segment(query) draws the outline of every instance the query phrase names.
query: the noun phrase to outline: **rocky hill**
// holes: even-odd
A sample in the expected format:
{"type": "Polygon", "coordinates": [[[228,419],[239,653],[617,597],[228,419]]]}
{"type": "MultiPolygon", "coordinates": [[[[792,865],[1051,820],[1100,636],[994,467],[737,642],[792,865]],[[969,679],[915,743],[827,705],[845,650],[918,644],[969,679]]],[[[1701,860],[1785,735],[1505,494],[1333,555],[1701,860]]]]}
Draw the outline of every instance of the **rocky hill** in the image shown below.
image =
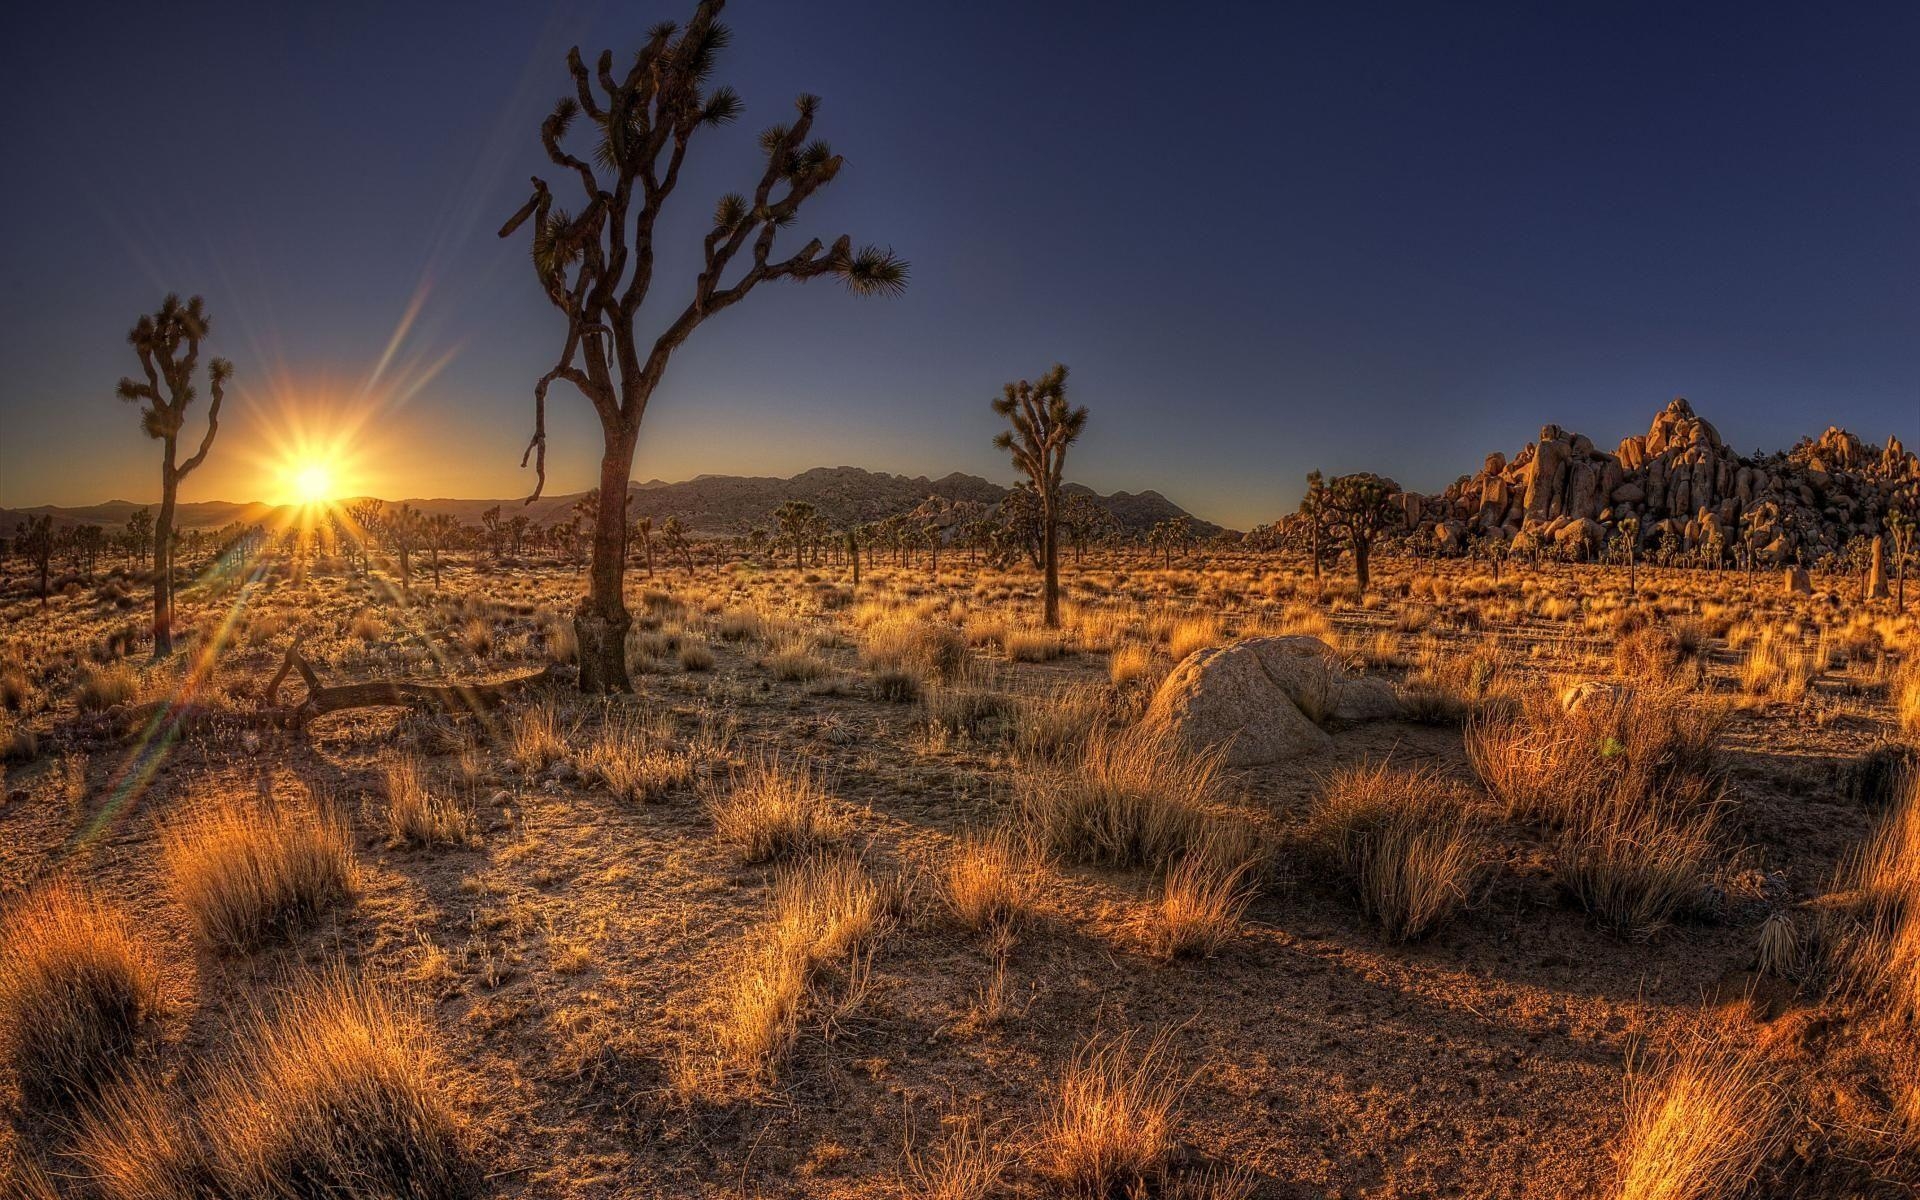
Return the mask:
{"type": "MultiPolygon", "coordinates": [[[[758,527],[772,529],[774,511],[788,499],[809,502],[835,526],[877,520],[931,503],[937,508],[992,509],[1011,489],[976,476],[954,473],[936,479],[889,474],[844,466],[809,470],[791,478],[704,475],[674,484],[656,480],[631,485],[633,514],[652,516],[657,524],[676,514],[697,535],[733,535],[758,527]]],[[[479,524],[481,513],[498,504],[507,515],[524,515],[540,526],[567,519],[582,493],[549,494],[527,507],[520,499],[410,499],[405,502],[428,512],[449,512],[465,524],[479,524]]],[[[1155,491],[1118,492],[1106,497],[1069,483],[1068,488],[1092,495],[1110,511],[1122,531],[1141,532],[1159,521],[1191,515],[1155,491]]],[[[106,504],[73,508],[43,506],[27,509],[0,509],[0,538],[8,535],[23,516],[53,513],[57,527],[91,523],[113,528],[122,527],[133,511],[146,505],[115,501],[106,504]]],[[[212,501],[180,504],[177,516],[181,529],[215,528],[238,521],[271,523],[283,510],[264,504],[212,501]]],[[[1217,533],[1219,527],[1192,517],[1197,534],[1217,533]]]]}
{"type": "Polygon", "coordinates": [[[1895,438],[1878,447],[1834,426],[1784,452],[1744,457],[1727,446],[1711,423],[1696,415],[1686,399],[1676,399],[1654,418],[1646,434],[1626,437],[1613,452],[1600,451],[1588,437],[1551,425],[1511,459],[1492,453],[1477,474],[1463,477],[1437,496],[1403,495],[1408,532],[1431,541],[1443,552],[1462,552],[1472,538],[1499,537],[1520,550],[1552,548],[1573,558],[1593,558],[1628,518],[1638,522],[1638,539],[1648,547],[1667,543],[1687,552],[1730,559],[1749,549],[1760,564],[1815,563],[1855,538],[1882,533],[1884,515],[1898,498],[1911,505],[1920,494],[1920,461],[1895,438]]]}

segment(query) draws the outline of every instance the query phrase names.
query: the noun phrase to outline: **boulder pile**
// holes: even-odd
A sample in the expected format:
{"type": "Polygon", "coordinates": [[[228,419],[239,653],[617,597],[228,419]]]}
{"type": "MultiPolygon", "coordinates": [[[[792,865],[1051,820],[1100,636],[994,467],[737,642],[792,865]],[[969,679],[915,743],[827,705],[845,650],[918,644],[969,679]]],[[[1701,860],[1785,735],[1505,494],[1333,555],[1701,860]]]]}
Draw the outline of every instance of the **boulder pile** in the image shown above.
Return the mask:
{"type": "Polygon", "coordinates": [[[1710,562],[1749,556],[1755,564],[1813,563],[1842,551],[1852,539],[1879,536],[1889,504],[1920,492],[1920,460],[1893,437],[1881,448],[1836,427],[1785,452],[1753,457],[1738,455],[1683,398],[1673,400],[1653,421],[1647,433],[1628,437],[1612,452],[1601,451],[1588,437],[1551,425],[1511,460],[1495,452],[1477,474],[1463,477],[1437,496],[1403,496],[1407,532],[1432,544],[1443,553],[1463,553],[1475,539],[1499,538],[1518,551],[1546,553],[1577,560],[1593,559],[1631,519],[1640,545],[1667,545],[1710,562]]]}

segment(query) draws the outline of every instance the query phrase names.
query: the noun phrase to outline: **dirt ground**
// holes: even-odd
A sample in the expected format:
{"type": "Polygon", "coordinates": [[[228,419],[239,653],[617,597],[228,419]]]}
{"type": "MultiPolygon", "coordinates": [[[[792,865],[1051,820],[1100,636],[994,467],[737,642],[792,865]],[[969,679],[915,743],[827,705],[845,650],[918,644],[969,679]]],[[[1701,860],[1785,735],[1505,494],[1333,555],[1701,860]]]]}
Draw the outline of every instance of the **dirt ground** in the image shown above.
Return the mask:
{"type": "MultiPolygon", "coordinates": [[[[1511,566],[1498,584],[1465,564],[1384,563],[1366,601],[1294,564],[1238,559],[1173,566],[1110,558],[1069,570],[1067,652],[1049,661],[1012,661],[990,626],[1037,619],[1034,576],[956,564],[874,567],[852,597],[842,569],[714,563],[631,580],[647,670],[631,698],[532,697],[477,717],[353,711],[296,731],[216,729],[153,744],[93,735],[78,708],[83,675],[125,662],[144,700],[198,662],[235,709],[250,707],[295,635],[326,679],[497,678],[537,668],[554,655],[580,577],[571,566],[460,564],[404,602],[389,582],[325,568],[184,594],[185,650],[172,667],[146,668],[144,650],[108,644],[141,621],[141,593],[77,585],[45,606],[21,596],[0,601],[0,645],[28,683],[12,725],[37,731],[37,754],[6,766],[0,817],[0,895],[69,872],[127,908],[167,968],[162,1072],[190,1095],[190,1066],[218,1069],[238,1018],[313,972],[343,964],[422,1005],[445,1053],[449,1097],[472,1126],[491,1192],[508,1197],[914,1195],[907,1160],[957,1122],[977,1117],[1008,1154],[1007,1191],[1044,1193],[1030,1149],[1062,1071],[1091,1034],[1167,1035],[1166,1070],[1182,1080],[1171,1179],[1235,1171],[1267,1198],[1580,1197],[1612,1194],[1629,1058],[1706,1021],[1802,1061],[1829,1052],[1838,1036],[1801,988],[1755,972],[1758,930],[1768,911],[1819,898],[1873,814],[1848,785],[1853,764],[1898,730],[1889,683],[1916,645],[1913,620],[1830,593],[1786,598],[1776,578],[1644,570],[1632,604],[1621,571],[1511,566]],[[1165,961],[1149,937],[1153,873],[1057,860],[1048,863],[1041,911],[1004,955],[945,916],[934,881],[958,838],[1012,822],[1027,763],[1005,737],[942,734],[922,701],[883,700],[861,651],[861,614],[896,609],[967,630],[971,679],[993,692],[1040,698],[1074,687],[1107,697],[1117,722],[1138,716],[1181,620],[1216,621],[1213,641],[1261,631],[1315,632],[1396,685],[1424,662],[1490,652],[1513,681],[1617,680],[1615,615],[1630,606],[1704,630],[1693,692],[1728,706],[1726,859],[1748,890],[1642,940],[1605,933],[1558,886],[1542,836],[1515,821],[1490,825],[1490,880],[1465,911],[1426,941],[1390,945],[1300,838],[1305,811],[1331,772],[1348,763],[1429,766],[1476,787],[1458,723],[1391,720],[1334,728],[1331,752],[1230,774],[1233,803],[1270,850],[1241,929],[1214,955],[1165,961]],[[743,863],[702,802],[746,763],[769,754],[822,780],[866,869],[897,887],[896,917],[839,1011],[803,1021],[797,1044],[768,1080],[689,1094],[681,1067],[707,1044],[731,958],[766,912],[773,865],[743,863]],[[249,956],[220,955],[197,946],[156,851],[156,827],[209,797],[308,795],[340,805],[352,820],[361,888],[318,926],[249,956]],[[527,772],[511,754],[517,713],[552,702],[570,746],[585,747],[620,713],[641,713],[692,760],[692,778],[651,803],[621,799],[573,765],[527,772]],[[475,819],[468,845],[394,846],[380,818],[385,763],[408,747],[475,819]],[[1820,660],[1803,690],[1742,684],[1754,629],[1787,627],[1820,660]],[[1122,642],[1149,648],[1145,679],[1111,683],[1110,654],[1122,642]],[[767,663],[783,645],[825,665],[815,679],[781,679],[767,663]],[[764,631],[723,637],[728,613],[759,613],[764,631]],[[711,648],[711,670],[686,669],[674,655],[687,643],[711,648]]],[[[59,1156],[24,1133],[12,1133],[5,1154],[59,1156]]],[[[1899,1195],[1867,1170],[1842,1194],[1899,1195]]]]}

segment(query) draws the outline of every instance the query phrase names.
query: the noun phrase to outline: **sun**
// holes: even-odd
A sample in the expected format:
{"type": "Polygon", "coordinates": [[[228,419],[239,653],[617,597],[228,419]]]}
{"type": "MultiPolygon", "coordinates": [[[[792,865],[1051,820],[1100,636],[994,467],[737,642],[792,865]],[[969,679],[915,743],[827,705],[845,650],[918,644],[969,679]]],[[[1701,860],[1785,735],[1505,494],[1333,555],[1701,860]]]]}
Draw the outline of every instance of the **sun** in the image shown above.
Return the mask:
{"type": "Polygon", "coordinates": [[[293,464],[288,473],[289,488],[297,502],[308,505],[323,503],[332,499],[334,495],[334,483],[333,472],[327,463],[315,459],[293,464]]]}

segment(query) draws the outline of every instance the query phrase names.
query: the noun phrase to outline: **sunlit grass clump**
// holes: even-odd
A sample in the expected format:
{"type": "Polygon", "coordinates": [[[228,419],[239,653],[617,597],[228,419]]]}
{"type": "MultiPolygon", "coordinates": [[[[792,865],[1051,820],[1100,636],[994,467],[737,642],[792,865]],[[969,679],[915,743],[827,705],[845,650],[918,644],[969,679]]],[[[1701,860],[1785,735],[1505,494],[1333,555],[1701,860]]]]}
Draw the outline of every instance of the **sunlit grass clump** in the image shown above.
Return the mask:
{"type": "Polygon", "coordinates": [[[175,817],[160,830],[161,854],[176,896],[200,942],[221,951],[246,951],[311,924],[333,905],[352,896],[358,876],[346,824],[339,815],[320,803],[254,803],[223,797],[175,817]]]}
{"type": "Polygon", "coordinates": [[[64,1109],[90,1096],[125,1068],[149,1041],[161,1003],[160,976],[154,960],[138,942],[122,913],[77,885],[55,882],[43,885],[17,903],[0,924],[0,1049],[31,1112],[64,1109]]]}

